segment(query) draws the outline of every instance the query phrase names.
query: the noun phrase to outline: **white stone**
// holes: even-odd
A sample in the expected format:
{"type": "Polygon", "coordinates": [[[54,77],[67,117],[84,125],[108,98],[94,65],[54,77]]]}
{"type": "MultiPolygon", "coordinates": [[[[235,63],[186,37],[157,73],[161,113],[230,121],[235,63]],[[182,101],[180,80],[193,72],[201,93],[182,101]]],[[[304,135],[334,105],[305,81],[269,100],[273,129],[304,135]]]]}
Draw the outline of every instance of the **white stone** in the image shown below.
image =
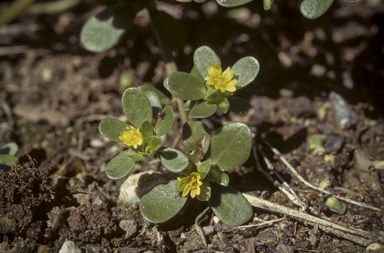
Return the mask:
{"type": "Polygon", "coordinates": [[[81,252],[80,248],[77,247],[73,241],[65,241],[60,250],[59,253],[81,253],[81,252]]]}
{"type": "Polygon", "coordinates": [[[142,196],[147,193],[157,185],[167,183],[167,181],[161,173],[153,171],[146,171],[129,176],[125,182],[124,182],[120,188],[120,193],[118,199],[120,201],[130,205],[134,204],[139,203],[142,196]]]}
{"type": "Polygon", "coordinates": [[[377,243],[373,243],[369,245],[366,249],[368,251],[373,251],[377,250],[381,248],[381,244],[377,243]]]}

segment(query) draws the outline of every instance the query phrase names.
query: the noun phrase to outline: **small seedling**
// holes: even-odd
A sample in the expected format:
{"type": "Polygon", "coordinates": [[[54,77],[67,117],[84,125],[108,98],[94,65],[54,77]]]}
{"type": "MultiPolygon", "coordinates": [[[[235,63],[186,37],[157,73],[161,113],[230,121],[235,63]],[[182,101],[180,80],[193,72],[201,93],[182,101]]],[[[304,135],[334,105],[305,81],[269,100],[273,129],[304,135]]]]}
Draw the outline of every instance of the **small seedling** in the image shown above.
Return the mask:
{"type": "Polygon", "coordinates": [[[328,198],[325,204],[327,206],[330,211],[341,214],[342,215],[344,214],[346,210],[346,206],[343,202],[339,201],[336,197],[332,196],[329,198],[328,198]]]}

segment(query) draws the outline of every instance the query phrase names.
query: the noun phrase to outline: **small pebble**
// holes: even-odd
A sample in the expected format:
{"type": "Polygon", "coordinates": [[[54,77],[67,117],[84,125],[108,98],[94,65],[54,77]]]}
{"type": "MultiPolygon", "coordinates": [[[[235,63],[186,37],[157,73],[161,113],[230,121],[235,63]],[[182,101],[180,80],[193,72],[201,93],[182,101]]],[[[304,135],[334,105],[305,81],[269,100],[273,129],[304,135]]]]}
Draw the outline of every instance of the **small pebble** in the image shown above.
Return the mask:
{"type": "Polygon", "coordinates": [[[80,248],[77,247],[73,241],[65,241],[63,245],[59,251],[59,253],[81,253],[81,252],[80,248]]]}
{"type": "Polygon", "coordinates": [[[329,94],[329,99],[330,99],[333,116],[335,120],[337,125],[343,130],[351,128],[355,126],[357,122],[357,116],[354,111],[350,108],[347,102],[340,95],[333,91],[329,94]]]}

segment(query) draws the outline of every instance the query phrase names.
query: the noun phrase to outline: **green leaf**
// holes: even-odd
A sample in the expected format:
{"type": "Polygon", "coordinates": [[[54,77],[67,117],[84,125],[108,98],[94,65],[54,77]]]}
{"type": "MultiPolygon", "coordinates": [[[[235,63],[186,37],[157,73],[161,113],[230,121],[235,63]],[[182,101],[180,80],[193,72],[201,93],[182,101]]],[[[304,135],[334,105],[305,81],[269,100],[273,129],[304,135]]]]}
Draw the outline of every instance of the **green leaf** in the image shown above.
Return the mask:
{"type": "Polygon", "coordinates": [[[151,91],[146,91],[144,92],[150,102],[150,103],[152,107],[152,117],[155,119],[157,119],[158,115],[162,108],[162,103],[161,105],[160,99],[155,92],[151,91]]]}
{"type": "Polygon", "coordinates": [[[196,196],[199,201],[209,201],[209,200],[211,196],[211,189],[210,182],[206,180],[201,183],[203,183],[200,187],[200,194],[196,196]]]}
{"type": "Polygon", "coordinates": [[[216,2],[220,5],[224,7],[234,7],[246,4],[252,1],[253,0],[216,0],[216,2]]]}
{"type": "Polygon", "coordinates": [[[212,195],[209,200],[209,204],[216,216],[224,223],[230,226],[238,226],[243,224],[249,220],[253,214],[252,208],[248,201],[244,198],[242,194],[235,189],[230,186],[220,186],[215,184],[211,184],[212,191],[212,195]]]}
{"type": "Polygon", "coordinates": [[[308,139],[309,148],[310,150],[318,148],[322,148],[323,146],[323,144],[326,138],[326,135],[324,134],[312,134],[308,139]]]}
{"type": "Polygon", "coordinates": [[[154,151],[150,151],[151,156],[155,150],[156,152],[160,147],[162,143],[162,141],[160,137],[156,136],[151,136],[146,140],[147,142],[147,147],[152,147],[150,148],[154,151]]]}
{"type": "Polygon", "coordinates": [[[106,168],[106,174],[109,178],[114,179],[118,179],[123,177],[127,175],[133,169],[135,165],[135,161],[132,158],[128,157],[127,153],[126,152],[122,152],[111,160],[107,165],[106,168]]]}
{"type": "Polygon", "coordinates": [[[205,180],[204,179],[208,174],[211,168],[211,159],[209,159],[197,165],[197,171],[200,175],[201,176],[201,180],[205,180]]]}
{"type": "Polygon", "coordinates": [[[188,199],[187,197],[184,198],[180,196],[179,192],[176,192],[176,180],[173,180],[168,183],[159,185],[154,188],[148,193],[143,196],[140,202],[140,211],[144,218],[150,222],[157,223],[162,223],[172,218],[179,213],[186,203],[188,199]]]}
{"type": "Polygon", "coordinates": [[[133,149],[127,149],[129,150],[125,151],[128,157],[132,159],[136,162],[138,162],[144,160],[148,155],[148,154],[144,152],[140,152],[132,150],[133,149]]]}
{"type": "Polygon", "coordinates": [[[0,154],[4,154],[14,156],[18,151],[18,146],[15,142],[11,142],[6,144],[0,148],[0,154]]]}
{"type": "Polygon", "coordinates": [[[119,120],[112,118],[105,118],[100,122],[99,127],[99,132],[107,138],[114,141],[118,142],[123,143],[123,141],[119,139],[120,133],[120,132],[125,131],[126,131],[129,125],[119,120]]]}
{"type": "Polygon", "coordinates": [[[195,65],[194,65],[190,73],[190,74],[195,76],[196,77],[200,80],[204,82],[205,82],[204,77],[200,74],[198,69],[197,69],[195,65]]]}
{"type": "Polygon", "coordinates": [[[200,161],[208,150],[210,143],[211,138],[209,128],[203,123],[199,121],[187,121],[183,126],[182,132],[183,138],[183,142],[184,150],[186,154],[192,162],[196,163],[200,161]]]}
{"type": "Polygon", "coordinates": [[[263,6],[264,10],[269,10],[270,9],[272,5],[274,0],[263,0],[263,6]]]}
{"type": "Polygon", "coordinates": [[[158,118],[158,119],[155,126],[155,132],[157,136],[162,136],[166,134],[171,130],[174,123],[174,112],[171,106],[168,105],[163,108],[162,113],[161,111],[162,116],[158,118]]]}
{"type": "Polygon", "coordinates": [[[95,16],[91,17],[84,25],[82,29],[80,34],[80,38],[81,42],[85,48],[89,51],[94,52],[102,52],[107,50],[111,48],[116,45],[125,34],[132,24],[136,14],[132,6],[127,6],[115,5],[110,7],[109,7],[95,16]]]}
{"type": "Polygon", "coordinates": [[[145,121],[151,122],[152,118],[152,108],[151,104],[146,95],[143,91],[137,88],[128,88],[124,93],[122,97],[122,104],[123,110],[128,120],[137,128],[141,127],[142,123],[145,121]]]}
{"type": "Polygon", "coordinates": [[[333,212],[338,213],[342,215],[345,213],[346,209],[346,205],[342,202],[338,200],[335,196],[332,196],[328,198],[325,204],[328,208],[330,210],[333,212]]]}
{"type": "Polygon", "coordinates": [[[154,135],[153,134],[153,128],[150,122],[148,121],[144,121],[141,125],[140,129],[142,133],[144,138],[150,136],[154,135]]]}
{"type": "Polygon", "coordinates": [[[2,164],[7,166],[11,166],[15,164],[18,160],[18,158],[12,155],[4,154],[0,154],[0,164],[2,164]]]}
{"type": "Polygon", "coordinates": [[[252,140],[251,133],[249,129],[245,124],[239,123],[232,124],[226,125],[218,129],[218,130],[212,138],[208,157],[210,157],[213,164],[217,165],[221,171],[227,171],[232,169],[244,163],[249,157],[252,146],[252,140]]]}
{"type": "Polygon", "coordinates": [[[237,90],[246,86],[253,81],[256,77],[259,71],[259,64],[257,60],[253,57],[248,56],[240,59],[233,65],[232,70],[235,70],[235,77],[238,81],[237,80],[236,86],[237,90]]]}
{"type": "Polygon", "coordinates": [[[228,100],[225,96],[223,99],[222,97],[220,104],[219,102],[218,107],[224,114],[227,113],[230,105],[228,100]]]}
{"type": "Polygon", "coordinates": [[[206,101],[202,101],[204,102],[199,103],[192,108],[190,112],[189,116],[193,118],[204,118],[208,117],[212,115],[216,112],[217,108],[217,105],[215,104],[211,104],[206,101]]]}
{"type": "Polygon", "coordinates": [[[162,105],[169,105],[170,100],[169,99],[165,94],[156,88],[152,86],[148,85],[142,85],[138,87],[141,90],[145,92],[150,91],[155,92],[157,95],[162,105]]]}
{"type": "Polygon", "coordinates": [[[183,106],[183,109],[186,111],[188,111],[192,109],[197,102],[198,101],[193,101],[189,100],[185,102],[183,106]]]}
{"type": "Polygon", "coordinates": [[[207,68],[209,67],[207,66],[213,66],[216,64],[222,65],[220,59],[216,54],[210,47],[206,46],[201,46],[203,47],[200,47],[195,50],[193,58],[194,64],[200,74],[203,78],[209,76],[207,68]]]}
{"type": "Polygon", "coordinates": [[[227,98],[230,104],[229,109],[229,110],[233,112],[241,115],[245,115],[248,112],[249,106],[248,102],[245,99],[237,97],[229,97],[227,98]]]}
{"type": "Polygon", "coordinates": [[[303,16],[304,16],[309,19],[315,19],[319,17],[324,14],[331,5],[333,2],[333,0],[303,0],[300,5],[300,10],[303,16]]]}
{"type": "Polygon", "coordinates": [[[218,184],[223,186],[227,186],[229,182],[229,177],[226,173],[221,171],[215,166],[211,167],[211,168],[209,176],[211,180],[212,180],[218,184]]]}
{"type": "Polygon", "coordinates": [[[164,87],[169,91],[170,91],[169,87],[168,83],[169,85],[169,75],[163,82],[164,87]]]}
{"type": "Polygon", "coordinates": [[[186,156],[180,151],[175,149],[169,148],[162,148],[158,153],[159,156],[162,164],[165,168],[172,172],[179,173],[186,169],[189,163],[187,156],[186,156]]]}
{"type": "Polygon", "coordinates": [[[219,99],[220,98],[219,91],[215,89],[212,89],[208,90],[208,91],[203,99],[210,102],[217,102],[219,99]]]}
{"type": "Polygon", "coordinates": [[[180,98],[184,100],[197,100],[201,99],[205,96],[206,90],[204,83],[196,77],[188,73],[182,72],[174,72],[166,79],[168,79],[167,83],[168,89],[174,97],[180,98]]]}

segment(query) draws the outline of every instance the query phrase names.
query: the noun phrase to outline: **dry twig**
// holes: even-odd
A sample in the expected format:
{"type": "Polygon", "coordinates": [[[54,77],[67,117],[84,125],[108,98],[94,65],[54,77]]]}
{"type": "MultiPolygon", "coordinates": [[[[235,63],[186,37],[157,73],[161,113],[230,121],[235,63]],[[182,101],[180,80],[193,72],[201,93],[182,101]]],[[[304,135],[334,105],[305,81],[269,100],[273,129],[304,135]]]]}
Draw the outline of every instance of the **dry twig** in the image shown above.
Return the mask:
{"type": "MultiPolygon", "coordinates": [[[[323,193],[326,194],[333,195],[332,193],[326,190],[324,190],[311,184],[304,179],[282,155],[277,149],[273,147],[267,142],[261,138],[258,138],[264,143],[271,149],[273,153],[279,157],[279,158],[296,177],[304,184],[308,187],[323,193]]],[[[382,212],[383,211],[379,208],[360,202],[345,198],[340,196],[334,195],[337,198],[344,201],[361,207],[368,208],[373,210],[382,212]]]]}
{"type": "Polygon", "coordinates": [[[297,220],[308,223],[313,226],[317,223],[320,229],[324,231],[349,240],[361,245],[366,246],[374,242],[384,243],[384,237],[372,232],[368,232],[360,229],[354,228],[350,228],[337,224],[334,222],[330,222],[314,216],[295,210],[285,207],[251,195],[247,194],[242,195],[249,201],[252,206],[265,210],[272,212],[277,213],[283,214],[291,217],[297,220]]]}

